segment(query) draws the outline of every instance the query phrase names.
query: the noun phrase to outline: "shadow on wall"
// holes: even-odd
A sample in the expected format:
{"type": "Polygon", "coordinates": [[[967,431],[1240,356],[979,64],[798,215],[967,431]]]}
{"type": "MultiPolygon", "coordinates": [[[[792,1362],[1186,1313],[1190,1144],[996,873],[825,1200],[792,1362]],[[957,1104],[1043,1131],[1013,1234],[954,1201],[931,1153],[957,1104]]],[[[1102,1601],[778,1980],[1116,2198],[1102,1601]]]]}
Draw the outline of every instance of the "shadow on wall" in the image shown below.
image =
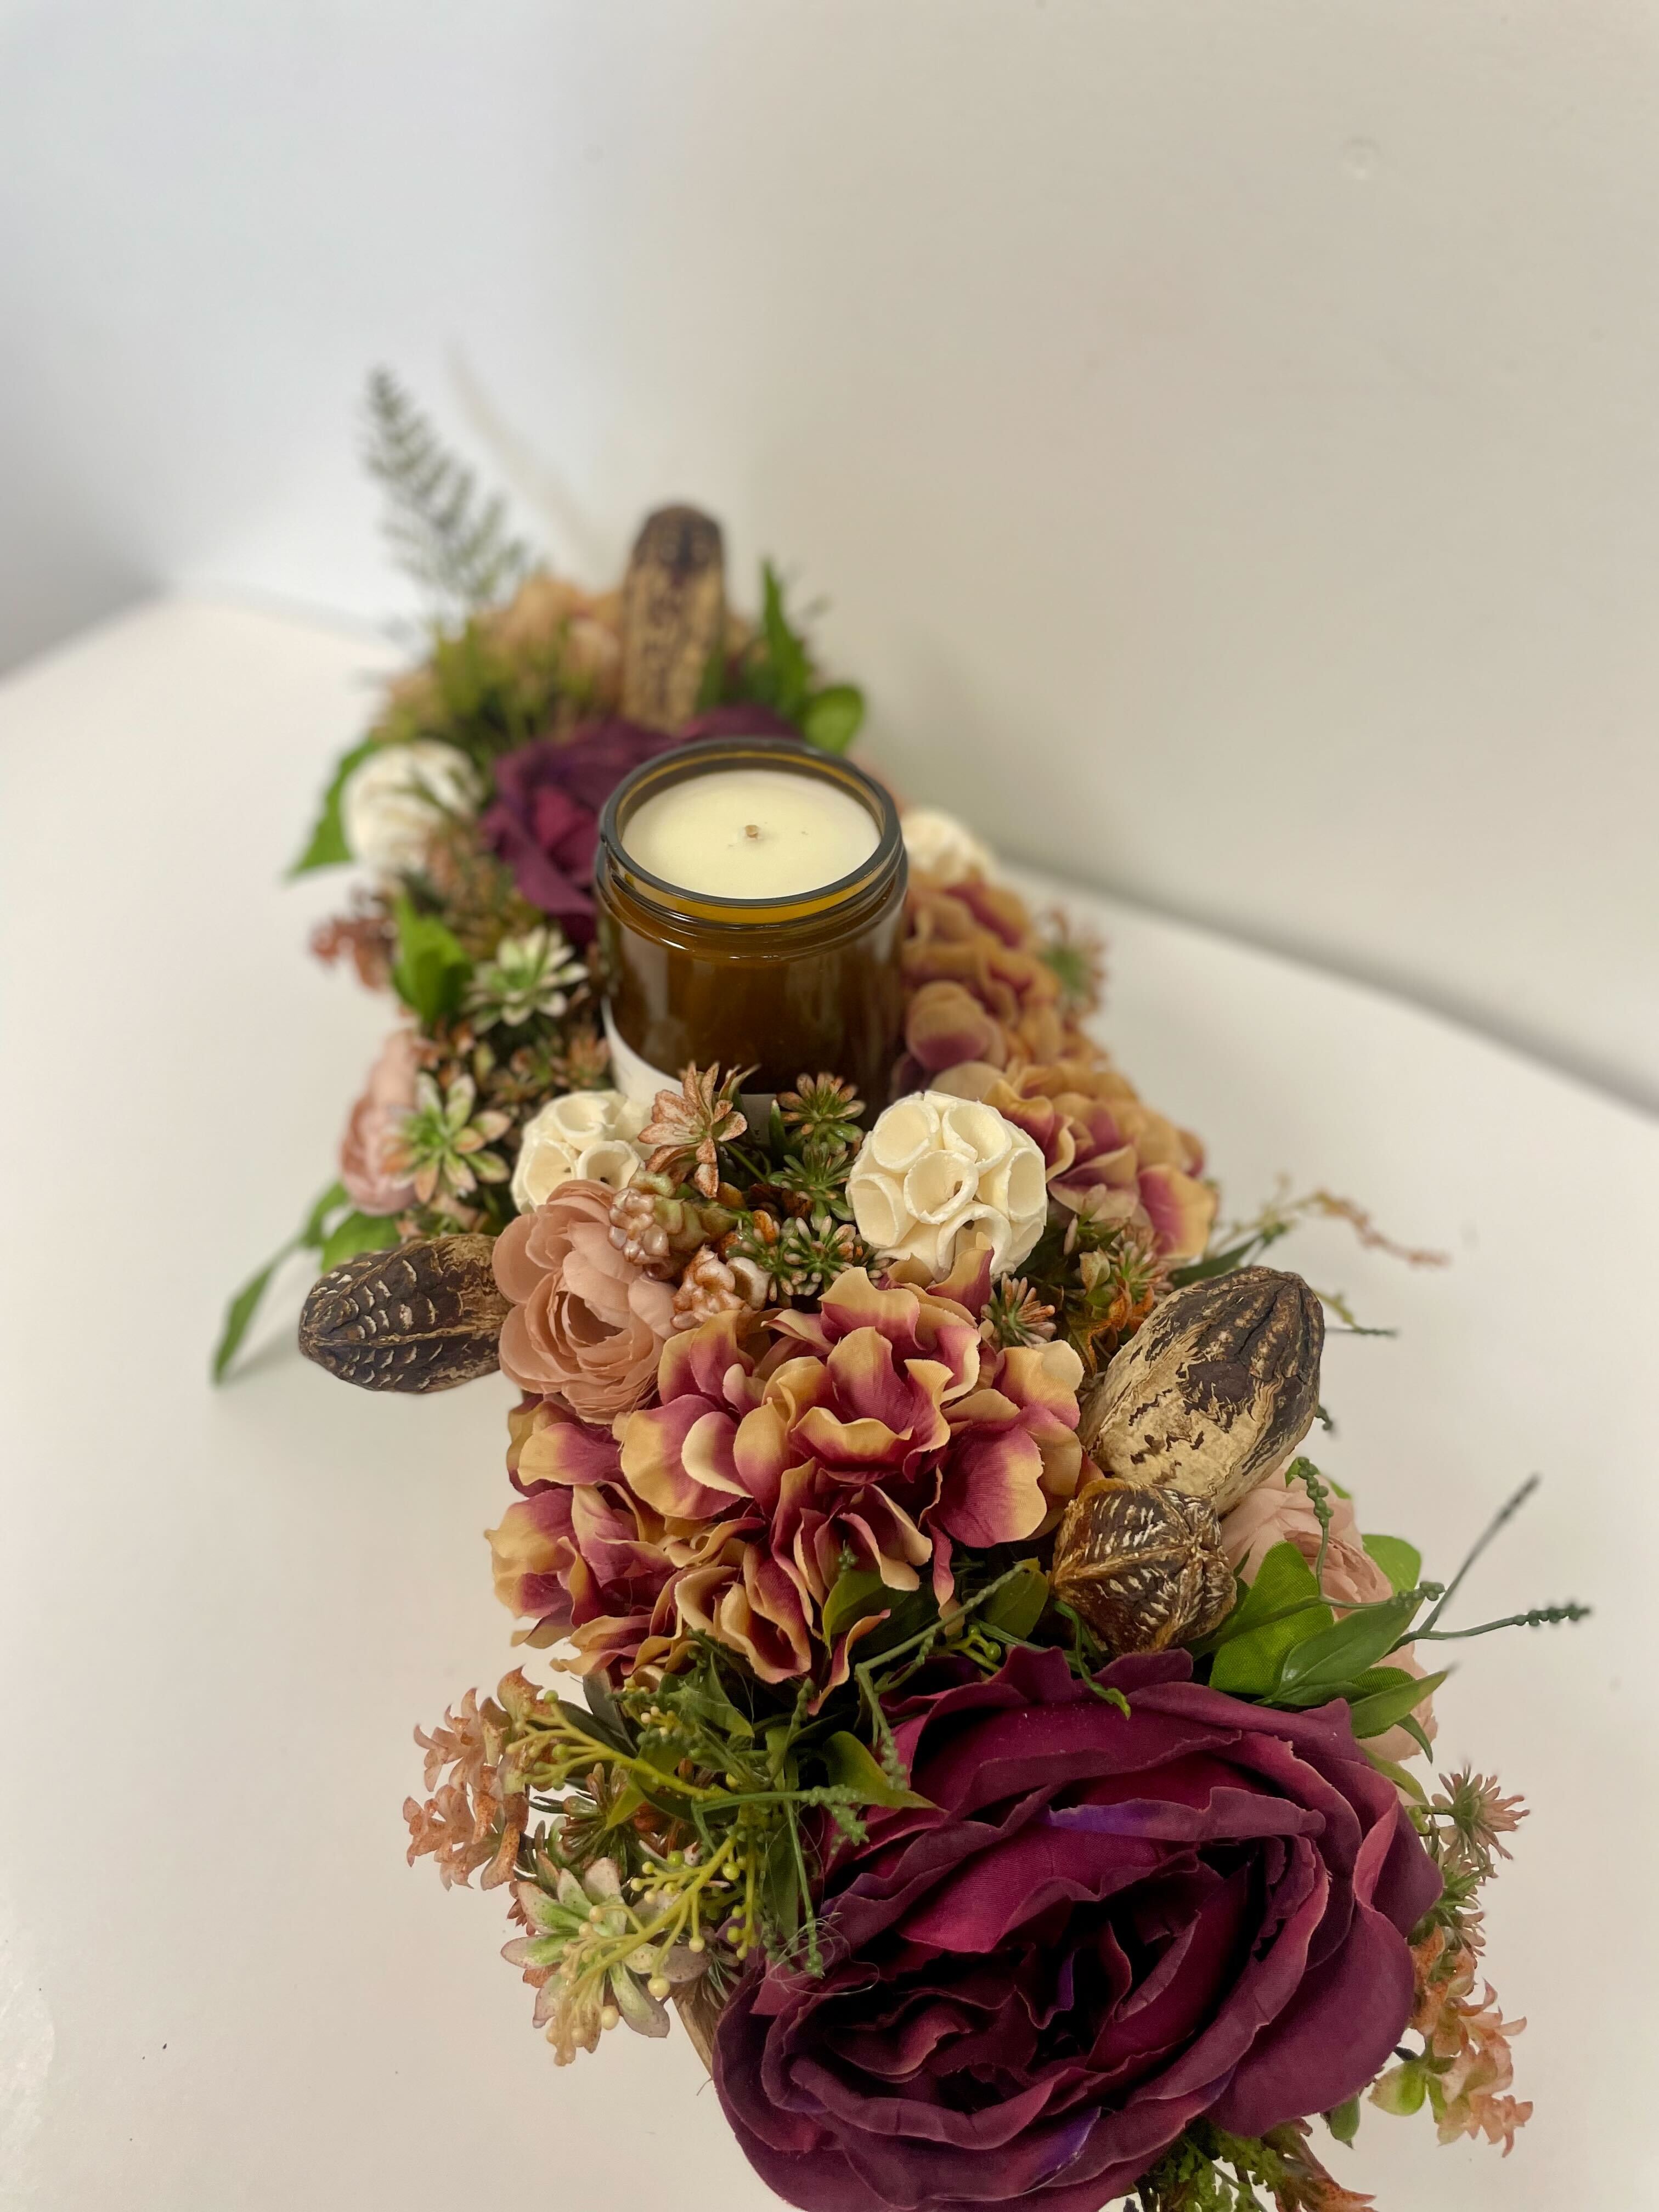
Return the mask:
{"type": "Polygon", "coordinates": [[[13,458],[0,474],[8,521],[0,538],[0,675],[113,612],[155,586],[159,580],[104,540],[97,527],[27,480],[13,458]]]}

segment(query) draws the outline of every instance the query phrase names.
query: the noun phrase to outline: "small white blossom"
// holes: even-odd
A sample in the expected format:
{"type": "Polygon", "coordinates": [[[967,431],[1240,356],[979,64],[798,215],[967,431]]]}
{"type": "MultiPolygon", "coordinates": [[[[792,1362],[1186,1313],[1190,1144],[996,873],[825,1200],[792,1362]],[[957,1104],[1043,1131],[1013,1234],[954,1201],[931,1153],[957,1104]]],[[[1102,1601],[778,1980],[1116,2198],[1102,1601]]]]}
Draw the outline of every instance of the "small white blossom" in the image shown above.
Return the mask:
{"type": "Polygon", "coordinates": [[[341,796],[341,822],[348,845],[356,860],[389,872],[409,870],[422,865],[434,825],[447,815],[472,816],[482,794],[477,772],[465,754],[441,740],[424,738],[377,746],[348,778],[341,796]]]}
{"type": "Polygon", "coordinates": [[[917,1260],[937,1281],[948,1273],[963,1237],[976,1233],[990,1243],[993,1275],[1017,1267],[1036,1245],[1047,1218],[1045,1161],[1035,1140],[989,1105],[929,1091],[897,1100],[880,1115],[862,1146],[847,1188],[860,1235],[883,1255],[917,1260]]]}
{"type": "Polygon", "coordinates": [[[901,828],[911,866],[937,882],[949,886],[974,876],[990,878],[995,873],[994,856],[988,847],[960,819],[946,811],[924,807],[905,809],[901,817],[901,828]]]}
{"type": "Polygon", "coordinates": [[[550,1101],[525,1127],[511,1187],[514,1201],[522,1213],[535,1209],[562,1183],[574,1178],[599,1182],[612,1189],[623,1189],[640,1170],[644,1155],[634,1140],[647,1118],[646,1111],[614,1090],[574,1091],[550,1101]]]}

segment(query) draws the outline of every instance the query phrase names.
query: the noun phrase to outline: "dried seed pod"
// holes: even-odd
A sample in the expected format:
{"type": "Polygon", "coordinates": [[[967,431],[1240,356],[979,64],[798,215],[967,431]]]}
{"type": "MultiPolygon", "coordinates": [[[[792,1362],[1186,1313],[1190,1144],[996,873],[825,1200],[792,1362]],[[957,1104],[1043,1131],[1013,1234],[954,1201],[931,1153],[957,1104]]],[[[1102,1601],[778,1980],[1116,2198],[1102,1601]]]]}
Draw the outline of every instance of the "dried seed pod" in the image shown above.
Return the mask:
{"type": "Polygon", "coordinates": [[[424,1393],[447,1389],[497,1370],[499,1330],[509,1307],[495,1283],[490,1237],[471,1234],[416,1238],[394,1248],[362,1253],[319,1279],[307,1298],[298,1328],[301,1351],[337,1378],[369,1389],[424,1393]]]}
{"type": "Polygon", "coordinates": [[[1233,1573],[1223,1551],[1218,1522],[1211,1507],[1200,1499],[1161,1486],[1136,1486],[1113,1479],[1092,1482],[1068,1505],[1057,1534],[1051,1577],[1054,1594],[1073,1607],[1115,1653],[1157,1650],[1207,1634],[1228,1615],[1237,1595],[1233,1573]]]}
{"type": "Polygon", "coordinates": [[[694,2050],[711,2075],[714,2069],[714,2039],[725,2003],[724,1996],[716,1990],[712,1977],[705,1972],[691,1980],[675,1984],[671,1996],[694,2050]]]}
{"type": "Polygon", "coordinates": [[[710,659],[725,630],[723,542],[719,524],[693,507],[672,505],[647,515],[635,541],[623,589],[621,710],[625,716],[653,729],[676,730],[693,715],[710,659]]]}
{"type": "Polygon", "coordinates": [[[1085,1400],[1079,1434],[1091,1456],[1108,1473],[1135,1485],[1161,1484],[1207,1500],[1220,1516],[1286,1462],[1312,1425],[1317,1406],[1323,1319],[1319,1300],[1297,1275],[1261,1267],[1249,1267],[1186,1287],[1159,1304],[1135,1337],[1118,1352],[1085,1400]]]}

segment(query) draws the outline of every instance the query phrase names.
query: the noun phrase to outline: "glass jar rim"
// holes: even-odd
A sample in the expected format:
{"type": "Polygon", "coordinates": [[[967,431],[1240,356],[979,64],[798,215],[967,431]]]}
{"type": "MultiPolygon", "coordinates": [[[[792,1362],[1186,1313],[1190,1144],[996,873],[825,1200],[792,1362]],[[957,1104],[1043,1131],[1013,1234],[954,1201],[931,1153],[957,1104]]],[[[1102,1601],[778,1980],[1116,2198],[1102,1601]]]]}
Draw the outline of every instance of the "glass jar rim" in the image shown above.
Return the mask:
{"type": "Polygon", "coordinates": [[[896,804],[885,787],[857,765],[800,739],[757,732],[695,738],[641,763],[613,789],[600,815],[598,859],[624,880],[635,896],[670,915],[731,926],[822,917],[878,888],[884,890],[904,862],[905,849],[896,804]],[[691,890],[656,874],[629,854],[622,833],[627,817],[645,798],[701,775],[732,767],[773,768],[830,784],[855,797],[871,815],[878,830],[876,848],[857,868],[828,883],[785,897],[737,898],[691,890]]]}

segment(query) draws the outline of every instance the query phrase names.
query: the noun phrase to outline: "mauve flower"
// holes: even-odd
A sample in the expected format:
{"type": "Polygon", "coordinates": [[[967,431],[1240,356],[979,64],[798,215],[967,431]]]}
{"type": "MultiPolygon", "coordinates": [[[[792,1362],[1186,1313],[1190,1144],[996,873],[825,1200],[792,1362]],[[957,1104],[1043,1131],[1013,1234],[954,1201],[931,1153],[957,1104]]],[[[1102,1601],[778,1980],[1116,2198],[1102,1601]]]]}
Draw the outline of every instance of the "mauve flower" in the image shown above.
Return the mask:
{"type": "Polygon", "coordinates": [[[778,2195],[810,2212],[953,2212],[1020,2199],[1047,2212],[1095,2212],[1132,2185],[1195,2117],[1244,2136],[1339,2105],[1371,2081],[1407,2024],[1414,1996],[1407,1933],[1437,1896],[1441,1878],[1390,1788],[1353,1742],[1345,1705],[1294,1713],[1261,1709],[1194,1684],[1185,1653],[1127,1656],[1101,1676],[1129,1698],[1127,1717],[1073,1677],[1060,1653],[1016,1651],[1000,1674],[918,1698],[896,1733],[924,1808],[872,1813],[867,1841],[830,1862],[823,1899],[827,1972],[756,1967],[732,1996],[715,2035],[715,2080],[725,2111],[753,2166],[778,2195]]]}
{"type": "Polygon", "coordinates": [[[339,1151],[340,1179],[354,1205],[363,1213],[384,1217],[401,1212],[415,1201],[414,1184],[386,1165],[386,1153],[415,1103],[418,1064],[417,1041],[413,1031],[401,1027],[388,1036],[372,1070],[364,1092],[352,1107],[339,1151]]]}
{"type": "Polygon", "coordinates": [[[1203,1251],[1216,1211],[1216,1192],[1199,1177],[1205,1157],[1198,1139],[1146,1105],[1126,1077],[1103,1060],[1075,1059],[1001,1069],[981,1058],[945,1068],[933,1079],[937,1090],[988,1103],[1028,1133],[1043,1154],[1048,1194],[1073,1212],[1151,1232],[1158,1251],[1167,1258],[1190,1258],[1203,1251]]]}
{"type": "MultiPolygon", "coordinates": [[[[533,1624],[514,1638],[541,1648],[568,1637],[577,1648],[580,1669],[632,1668],[653,1635],[653,1620],[674,1569],[664,1547],[665,1524],[617,1480],[615,1447],[606,1431],[585,1427],[556,1403],[526,1401],[509,1416],[508,1473],[522,1496],[507,1508],[498,1528],[485,1532],[492,1551],[495,1593],[510,1611],[533,1624]],[[551,1441],[562,1474],[558,1482],[538,1475],[551,1441]]],[[[672,1626],[672,1595],[665,1616],[672,1626]]],[[[650,1650],[667,1649],[666,1638],[650,1650]]]]}
{"type": "Polygon", "coordinates": [[[697,738],[744,733],[795,738],[798,732],[761,707],[727,707],[698,717],[677,733],[654,731],[617,716],[579,726],[566,739],[543,738],[502,757],[495,763],[495,798],[479,817],[479,834],[484,845],[510,865],[520,892],[540,910],[560,920],[572,942],[586,945],[592,938],[594,909],[590,890],[601,812],[616,786],[641,763],[697,738]]]}
{"type": "Polygon", "coordinates": [[[1041,955],[1038,934],[1024,902],[1010,889],[971,877],[948,886],[919,877],[910,884],[900,958],[907,991],[905,1047],[892,1086],[895,1091],[928,1087],[930,1076],[965,1059],[988,1060],[1000,1066],[1015,1060],[1047,1060],[1090,1048],[1062,1008],[1060,979],[1041,955]]]}
{"type": "MultiPolygon", "coordinates": [[[[925,1572],[940,1603],[951,1595],[953,1547],[983,1547],[1032,1538],[1054,1522],[1076,1486],[1083,1457],[1075,1434],[1080,1364],[1068,1346],[1053,1343],[1004,1350],[982,1344],[975,1318],[954,1300],[902,1284],[880,1289],[859,1268],[839,1277],[816,1312],[724,1313],[667,1343],[656,1375],[660,1404],[639,1409],[611,1436],[550,1417],[537,1424],[520,1450],[516,1481],[580,1488],[596,1484],[629,1501],[641,1530],[654,1526],[664,1570],[652,1633],[705,1632],[737,1651],[761,1680],[777,1682],[811,1673],[823,1688],[847,1679],[849,1637],[824,1641],[821,1608],[846,1564],[876,1574],[896,1595],[917,1589],[925,1572]]],[[[524,1587],[517,1609],[532,1614],[543,1592],[524,1587]]],[[[620,1622],[613,1641],[637,1648],[635,1626],[620,1622]]],[[[594,1617],[590,1638],[596,1650],[608,1636],[594,1617]]]]}
{"type": "Polygon", "coordinates": [[[646,1275],[611,1242],[611,1189],[601,1183],[577,1179],[560,1183],[534,1212],[519,1216],[498,1237],[493,1253],[496,1282],[514,1308],[501,1324],[500,1367],[522,1389],[539,1395],[556,1395],[582,1419],[603,1422],[640,1404],[654,1382],[659,1352],[672,1328],[672,1286],[646,1275]]]}
{"type": "MultiPolygon", "coordinates": [[[[1260,1485],[1221,1519],[1221,1535],[1224,1556],[1247,1584],[1253,1583],[1267,1553],[1281,1541],[1292,1542],[1311,1568],[1319,1556],[1322,1533],[1308,1491],[1302,1482],[1276,1476],[1260,1485]]],[[[1322,1589],[1340,1614],[1346,1607],[1382,1601],[1393,1593],[1388,1575],[1364,1549],[1352,1501],[1334,1491],[1328,1496],[1332,1523],[1322,1575],[1322,1589]]],[[[1419,1747],[1404,1728],[1396,1727],[1370,1741],[1371,1748],[1382,1757],[1397,1763],[1417,1754],[1419,1747]]],[[[1425,1673],[1411,1645],[1389,1655],[1386,1663],[1418,1676],[1425,1673]]],[[[1436,1729],[1431,1696],[1415,1710],[1415,1717],[1432,1740],[1436,1729]]]]}

